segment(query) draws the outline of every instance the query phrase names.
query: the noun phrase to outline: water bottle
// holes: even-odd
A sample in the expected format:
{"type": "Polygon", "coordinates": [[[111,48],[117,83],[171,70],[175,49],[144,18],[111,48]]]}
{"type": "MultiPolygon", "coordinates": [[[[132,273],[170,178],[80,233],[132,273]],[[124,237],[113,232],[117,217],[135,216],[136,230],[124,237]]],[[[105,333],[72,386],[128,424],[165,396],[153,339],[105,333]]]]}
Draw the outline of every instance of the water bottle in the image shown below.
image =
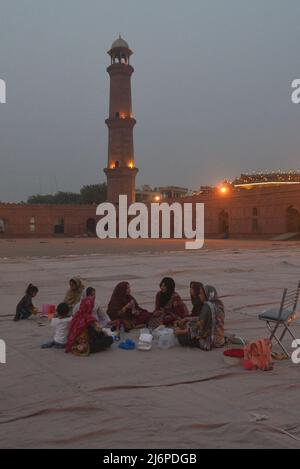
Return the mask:
{"type": "Polygon", "coordinates": [[[120,341],[124,341],[125,337],[125,328],[123,323],[121,323],[120,328],[120,341]]]}

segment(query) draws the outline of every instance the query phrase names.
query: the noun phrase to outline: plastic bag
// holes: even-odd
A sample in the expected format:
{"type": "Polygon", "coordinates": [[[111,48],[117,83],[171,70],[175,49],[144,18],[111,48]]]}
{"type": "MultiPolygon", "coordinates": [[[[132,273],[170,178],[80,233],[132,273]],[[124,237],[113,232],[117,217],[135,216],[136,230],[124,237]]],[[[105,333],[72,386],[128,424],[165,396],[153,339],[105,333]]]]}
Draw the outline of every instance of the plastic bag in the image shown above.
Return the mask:
{"type": "Polygon", "coordinates": [[[157,333],[158,339],[158,347],[162,349],[167,349],[175,346],[176,344],[176,339],[173,332],[173,329],[165,327],[160,329],[157,333]]]}

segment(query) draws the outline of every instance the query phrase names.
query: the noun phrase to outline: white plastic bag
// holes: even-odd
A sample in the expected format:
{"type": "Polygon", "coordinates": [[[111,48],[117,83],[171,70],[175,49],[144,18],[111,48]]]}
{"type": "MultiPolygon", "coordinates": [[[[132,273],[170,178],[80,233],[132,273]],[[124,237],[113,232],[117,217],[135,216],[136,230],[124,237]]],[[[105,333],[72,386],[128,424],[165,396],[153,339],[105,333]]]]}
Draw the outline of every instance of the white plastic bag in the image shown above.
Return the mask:
{"type": "Polygon", "coordinates": [[[138,346],[138,350],[142,350],[144,351],[151,350],[152,346],[153,336],[149,333],[141,333],[139,339],[138,346]]]}
{"type": "Polygon", "coordinates": [[[159,330],[157,334],[158,334],[158,347],[162,349],[166,349],[174,347],[176,344],[176,339],[173,332],[173,329],[165,327],[164,328],[159,330]]]}

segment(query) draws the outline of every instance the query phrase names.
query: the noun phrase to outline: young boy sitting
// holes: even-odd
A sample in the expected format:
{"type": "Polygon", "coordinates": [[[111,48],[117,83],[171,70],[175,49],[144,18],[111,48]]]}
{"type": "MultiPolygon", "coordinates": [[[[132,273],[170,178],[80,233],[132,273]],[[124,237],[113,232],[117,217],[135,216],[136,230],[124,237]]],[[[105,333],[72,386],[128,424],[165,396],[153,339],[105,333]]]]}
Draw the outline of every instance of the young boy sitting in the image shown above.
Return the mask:
{"type": "Polygon", "coordinates": [[[53,347],[58,348],[64,348],[67,340],[69,329],[70,322],[73,318],[68,316],[69,312],[69,308],[68,304],[64,303],[60,303],[56,309],[56,315],[52,318],[51,323],[52,328],[53,326],[54,332],[54,336],[52,340],[41,345],[41,348],[49,348],[53,347]]]}

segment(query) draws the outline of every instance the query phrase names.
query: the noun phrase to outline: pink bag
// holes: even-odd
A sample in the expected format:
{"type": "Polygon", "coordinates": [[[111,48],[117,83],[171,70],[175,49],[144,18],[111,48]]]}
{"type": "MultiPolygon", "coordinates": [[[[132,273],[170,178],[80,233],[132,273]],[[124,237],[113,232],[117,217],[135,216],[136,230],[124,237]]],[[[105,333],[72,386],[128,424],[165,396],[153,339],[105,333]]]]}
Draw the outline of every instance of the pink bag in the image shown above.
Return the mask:
{"type": "Polygon", "coordinates": [[[272,356],[271,355],[271,351],[272,345],[270,340],[264,338],[248,344],[244,348],[244,367],[249,370],[258,369],[265,371],[272,370],[273,366],[272,356]]]}
{"type": "Polygon", "coordinates": [[[54,316],[56,308],[55,305],[49,304],[43,304],[42,307],[42,315],[46,317],[48,317],[49,321],[54,316]]]}

